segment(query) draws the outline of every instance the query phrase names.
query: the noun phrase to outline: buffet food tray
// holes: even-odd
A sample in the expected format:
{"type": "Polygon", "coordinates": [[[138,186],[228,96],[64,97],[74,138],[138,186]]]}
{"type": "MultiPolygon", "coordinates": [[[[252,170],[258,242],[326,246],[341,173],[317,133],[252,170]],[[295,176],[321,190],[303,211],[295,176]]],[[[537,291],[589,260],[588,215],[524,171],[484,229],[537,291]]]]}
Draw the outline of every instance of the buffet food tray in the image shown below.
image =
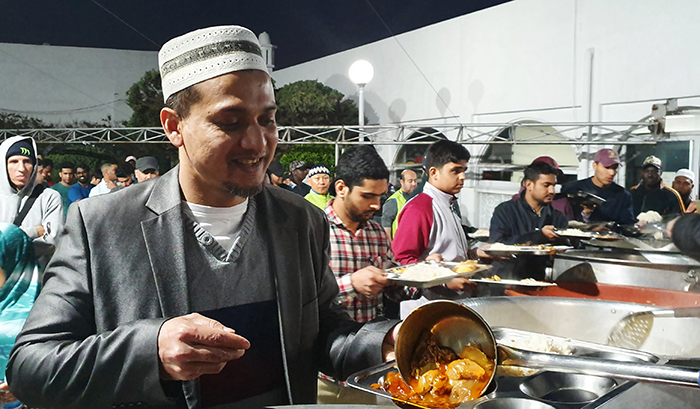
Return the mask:
{"type": "MultiPolygon", "coordinates": [[[[481,397],[475,400],[463,403],[457,407],[463,409],[479,408],[479,405],[486,406],[483,402],[501,400],[523,399],[545,404],[554,409],[594,409],[599,408],[636,384],[635,382],[585,375],[525,369],[521,376],[508,368],[500,365],[492,383],[481,397]],[[570,391],[580,391],[580,395],[570,395],[570,391]],[[547,393],[542,396],[532,396],[542,391],[547,393]],[[566,401],[574,396],[578,401],[566,401]]],[[[659,361],[658,357],[644,352],[629,350],[598,344],[524,331],[502,328],[494,328],[493,332],[499,344],[506,345],[520,344],[535,337],[542,339],[545,343],[561,347],[565,345],[573,356],[595,357],[626,361],[643,361],[655,363],[659,361]]],[[[386,399],[394,400],[397,406],[422,408],[422,406],[394,399],[390,394],[382,390],[371,388],[372,384],[380,383],[381,379],[390,372],[399,372],[395,361],[390,361],[353,374],[347,379],[347,383],[353,387],[386,399]]]]}
{"type": "Polygon", "coordinates": [[[435,278],[423,280],[415,280],[402,278],[400,270],[414,266],[423,264],[443,267],[452,270],[461,264],[458,262],[419,262],[391,268],[385,270],[387,279],[398,285],[419,288],[427,288],[432,287],[450,282],[452,279],[460,277],[465,278],[471,277],[477,273],[485,271],[491,268],[491,265],[476,264],[477,270],[462,273],[453,272],[453,274],[435,278]]]}

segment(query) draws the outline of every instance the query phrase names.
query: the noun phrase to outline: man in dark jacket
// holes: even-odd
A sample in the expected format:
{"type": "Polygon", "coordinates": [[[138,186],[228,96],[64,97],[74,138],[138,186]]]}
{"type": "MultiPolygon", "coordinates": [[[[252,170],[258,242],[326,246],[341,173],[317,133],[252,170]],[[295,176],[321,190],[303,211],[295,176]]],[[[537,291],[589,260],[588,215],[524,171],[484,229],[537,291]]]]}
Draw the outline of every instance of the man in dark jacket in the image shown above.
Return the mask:
{"type": "Polygon", "coordinates": [[[611,149],[601,149],[596,153],[593,165],[594,175],[589,178],[569,183],[562,187],[562,194],[575,194],[580,191],[593,194],[606,200],[602,205],[594,206],[582,206],[579,202],[574,209],[574,213],[576,220],[588,222],[606,222],[613,221],[621,225],[632,225],[637,221],[633,211],[631,195],[621,186],[615,183],[614,179],[618,172],[618,168],[622,166],[618,152],[611,149]]]}
{"type": "Polygon", "coordinates": [[[630,191],[633,199],[634,214],[638,216],[641,213],[648,211],[655,211],[662,216],[684,213],[685,209],[684,205],[680,196],[675,190],[665,185],[661,179],[662,162],[658,157],[651,155],[644,160],[642,167],[642,179],[638,185],[632,187],[630,191]]]}
{"type": "MultiPolygon", "coordinates": [[[[551,165],[543,162],[534,162],[525,169],[524,189],[519,200],[509,200],[498,205],[494,211],[490,226],[490,242],[497,242],[507,244],[541,244],[555,242],[562,239],[554,232],[558,228],[566,228],[568,224],[566,216],[561,212],[552,208],[551,203],[555,195],[556,171],[551,165]]],[[[505,278],[527,278],[544,279],[544,270],[548,256],[521,256],[515,261],[505,261],[497,263],[495,272],[505,278]]]]}
{"type": "Polygon", "coordinates": [[[194,31],[165,43],[159,55],[165,105],[160,117],[165,134],[178,150],[180,164],[159,179],[72,205],[59,247],[45,273],[44,287],[14,347],[7,370],[11,392],[30,407],[59,408],[149,407],[154,408],[240,408],[312,403],[316,401],[316,376],[319,369],[342,380],[354,371],[382,362],[382,342],[393,343],[395,320],[357,324],[335,300],[339,290],[329,266],[329,225],[322,212],[311,207],[299,196],[263,184],[266,170],[273,157],[277,143],[276,108],[272,84],[254,32],[239,26],[220,26],[194,31]],[[102,217],[109,208],[110,218],[102,217]]]}

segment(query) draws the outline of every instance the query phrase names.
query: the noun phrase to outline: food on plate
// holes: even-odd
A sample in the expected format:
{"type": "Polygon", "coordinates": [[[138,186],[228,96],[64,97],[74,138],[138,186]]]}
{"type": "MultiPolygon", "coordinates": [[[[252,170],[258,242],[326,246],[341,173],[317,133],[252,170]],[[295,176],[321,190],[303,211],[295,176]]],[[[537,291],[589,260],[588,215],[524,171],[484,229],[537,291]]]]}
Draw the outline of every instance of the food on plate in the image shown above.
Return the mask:
{"type": "MultiPolygon", "coordinates": [[[[568,340],[556,339],[540,334],[532,334],[532,336],[526,337],[517,337],[507,338],[499,340],[499,344],[533,352],[538,352],[562,355],[573,355],[574,351],[568,340]]],[[[516,376],[521,377],[534,375],[540,370],[509,365],[508,360],[504,360],[498,368],[499,375],[516,376]]]]}
{"type": "Polygon", "coordinates": [[[468,235],[474,238],[480,238],[484,237],[486,238],[490,236],[490,232],[489,229],[484,228],[480,228],[474,232],[468,235]]]}
{"type": "Polygon", "coordinates": [[[494,243],[486,250],[497,251],[515,251],[519,250],[523,247],[522,246],[514,245],[507,245],[502,243],[496,242],[498,243],[494,243]]]}
{"type": "Polygon", "coordinates": [[[399,268],[390,271],[400,274],[402,279],[414,281],[429,281],[435,279],[449,276],[453,276],[455,272],[445,267],[436,264],[426,263],[419,263],[409,267],[399,268]]]}
{"type": "Polygon", "coordinates": [[[484,280],[489,281],[501,281],[501,278],[497,275],[493,275],[492,277],[484,278],[484,280]]]}
{"type": "Polygon", "coordinates": [[[523,251],[534,251],[539,250],[552,251],[556,251],[556,248],[550,245],[543,244],[535,245],[508,245],[501,243],[496,242],[490,245],[491,246],[483,250],[490,251],[499,251],[506,252],[510,251],[514,252],[523,251]]]}
{"type": "Polygon", "coordinates": [[[591,233],[589,232],[585,232],[579,229],[571,228],[566,228],[568,229],[557,230],[556,233],[561,236],[574,237],[590,238],[591,237],[591,233]]]}
{"type": "Polygon", "coordinates": [[[491,380],[495,365],[494,359],[490,358],[476,345],[467,345],[458,353],[449,348],[438,345],[430,332],[425,332],[421,338],[411,360],[411,379],[406,383],[397,372],[389,372],[379,384],[373,384],[372,387],[391,393],[394,398],[427,407],[436,408],[454,408],[463,402],[478,398],[491,380]]]}
{"type": "Polygon", "coordinates": [[[455,273],[462,274],[471,272],[475,271],[479,268],[477,260],[467,260],[461,262],[456,266],[452,269],[455,273]]]}
{"type": "Polygon", "coordinates": [[[637,217],[637,218],[640,222],[651,223],[661,222],[662,221],[662,217],[658,212],[651,210],[649,211],[640,213],[637,217]]]}

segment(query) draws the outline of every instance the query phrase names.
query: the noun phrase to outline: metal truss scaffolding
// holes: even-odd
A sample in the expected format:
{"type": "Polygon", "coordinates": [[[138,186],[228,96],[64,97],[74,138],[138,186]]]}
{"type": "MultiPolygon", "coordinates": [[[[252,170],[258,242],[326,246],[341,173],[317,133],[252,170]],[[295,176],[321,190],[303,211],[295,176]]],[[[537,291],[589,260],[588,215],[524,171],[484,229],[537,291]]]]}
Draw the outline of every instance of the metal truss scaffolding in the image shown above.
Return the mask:
{"type": "MultiPolygon", "coordinates": [[[[279,126],[279,143],[284,145],[325,144],[340,146],[367,143],[378,145],[401,145],[410,141],[411,144],[428,144],[434,142],[436,138],[445,138],[464,144],[560,145],[621,145],[654,144],[659,141],[668,139],[668,134],[654,134],[648,130],[652,122],[561,123],[522,122],[518,123],[422,124],[375,126],[279,126]],[[519,129],[532,129],[527,139],[518,139],[513,137],[519,129]]],[[[37,143],[48,144],[98,144],[137,143],[169,143],[161,128],[59,128],[49,129],[0,130],[0,141],[15,136],[28,136],[34,138],[37,143]]]]}

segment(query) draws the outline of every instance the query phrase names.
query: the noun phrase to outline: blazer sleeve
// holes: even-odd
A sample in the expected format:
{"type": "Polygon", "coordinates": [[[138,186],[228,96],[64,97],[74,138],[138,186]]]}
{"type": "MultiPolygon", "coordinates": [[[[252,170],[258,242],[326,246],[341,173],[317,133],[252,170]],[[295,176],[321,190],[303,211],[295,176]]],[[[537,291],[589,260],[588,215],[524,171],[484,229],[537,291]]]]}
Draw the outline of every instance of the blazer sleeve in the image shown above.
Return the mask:
{"type": "Polygon", "coordinates": [[[172,405],[173,401],[166,396],[160,381],[157,336],[164,319],[144,319],[121,325],[110,331],[96,333],[95,306],[91,287],[90,252],[85,225],[78,206],[73,206],[68,216],[69,221],[60,238],[59,249],[46,269],[44,286],[17,339],[9,360],[7,370],[8,381],[15,396],[30,407],[55,408],[108,408],[116,405],[141,403],[155,407],[172,405]]]}

